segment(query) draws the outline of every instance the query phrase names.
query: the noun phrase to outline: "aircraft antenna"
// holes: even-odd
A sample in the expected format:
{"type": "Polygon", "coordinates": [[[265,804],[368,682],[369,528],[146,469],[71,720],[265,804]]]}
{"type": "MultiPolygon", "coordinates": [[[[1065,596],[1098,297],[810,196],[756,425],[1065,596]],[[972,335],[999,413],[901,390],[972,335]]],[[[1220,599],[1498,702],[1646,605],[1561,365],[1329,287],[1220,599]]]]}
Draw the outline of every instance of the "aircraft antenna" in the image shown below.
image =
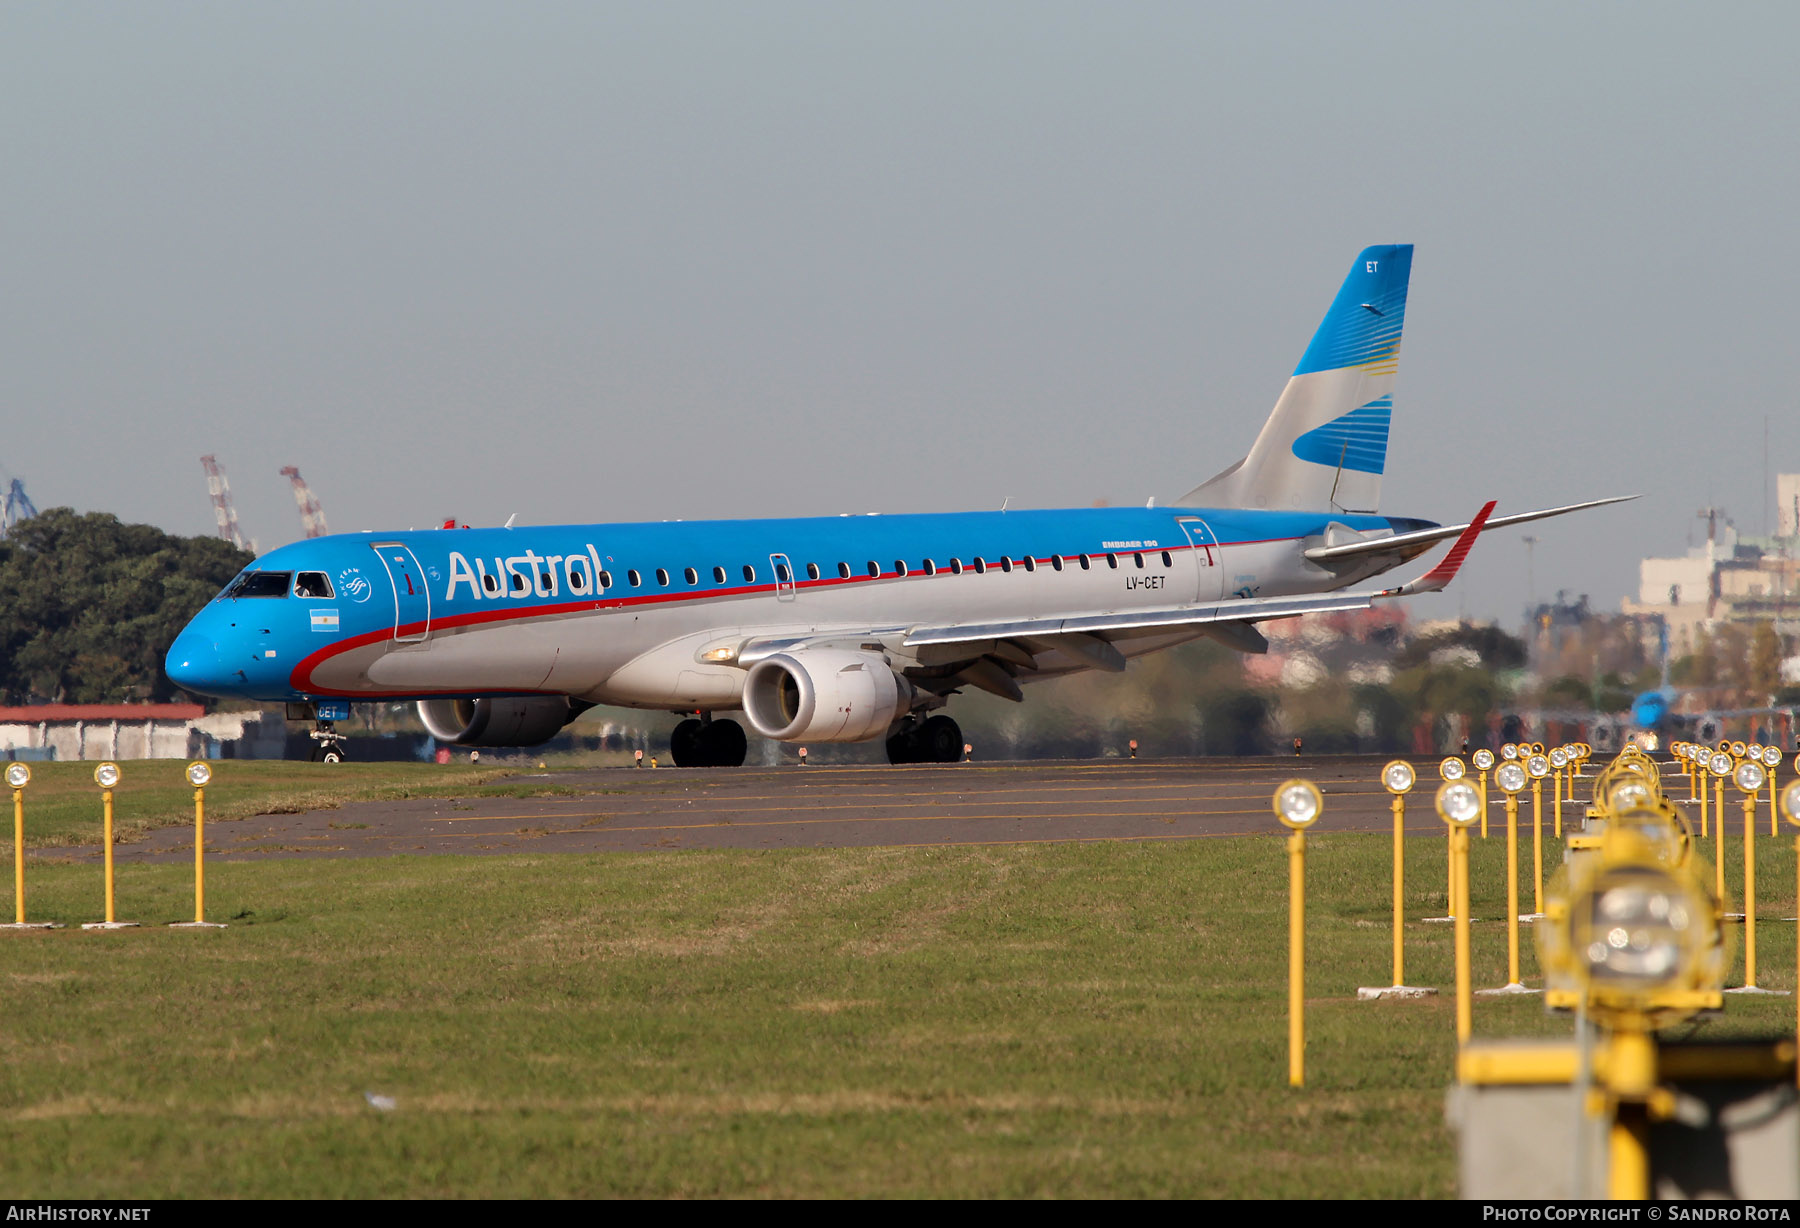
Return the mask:
{"type": "Polygon", "coordinates": [[[240,530],[236,512],[226,477],[214,454],[206,454],[200,458],[207,480],[208,489],[214,508],[218,536],[234,545],[238,549],[254,552],[254,545],[245,539],[240,530]]]}
{"type": "Polygon", "coordinates": [[[300,514],[306,538],[311,539],[327,535],[329,531],[320,503],[298,471],[297,467],[289,466],[281,469],[280,474],[289,478],[300,514]]]}

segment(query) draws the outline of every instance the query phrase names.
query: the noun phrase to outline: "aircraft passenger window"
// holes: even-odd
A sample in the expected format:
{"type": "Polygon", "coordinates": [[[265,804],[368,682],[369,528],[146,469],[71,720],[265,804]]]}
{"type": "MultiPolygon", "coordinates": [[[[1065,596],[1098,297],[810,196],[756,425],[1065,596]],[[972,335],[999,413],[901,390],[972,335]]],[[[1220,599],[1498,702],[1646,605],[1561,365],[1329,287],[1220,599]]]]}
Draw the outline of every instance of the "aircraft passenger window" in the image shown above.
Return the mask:
{"type": "Polygon", "coordinates": [[[1062,556],[1058,555],[1052,555],[1049,560],[1054,571],[1061,572],[1064,568],[1064,564],[1062,556]]]}
{"type": "Polygon", "coordinates": [[[778,562],[775,566],[776,576],[779,583],[790,583],[792,579],[791,573],[787,564],[778,562]]]}
{"type": "Polygon", "coordinates": [[[894,568],[895,575],[898,577],[905,577],[908,573],[906,565],[900,560],[896,560],[894,568]]]}
{"type": "Polygon", "coordinates": [[[1089,556],[1085,554],[1078,555],[1078,561],[1081,569],[1085,571],[1090,570],[1091,564],[1089,556]]]}
{"type": "Polygon", "coordinates": [[[746,564],[742,568],[743,578],[746,583],[751,583],[755,581],[755,571],[753,566],[746,564]]]}
{"type": "Polygon", "coordinates": [[[569,586],[572,592],[577,592],[581,591],[585,584],[585,576],[581,571],[577,570],[571,572],[569,576],[569,586]]]}
{"type": "Polygon", "coordinates": [[[1030,555],[1026,555],[1021,561],[1024,568],[1027,572],[1035,572],[1036,567],[1035,558],[1030,555]]]}
{"type": "Polygon", "coordinates": [[[698,574],[696,568],[689,567],[684,570],[684,576],[688,584],[693,585],[698,584],[698,574]]]}
{"type": "Polygon", "coordinates": [[[526,591],[528,586],[524,576],[516,572],[512,572],[512,591],[521,593],[526,591]]]}
{"type": "Polygon", "coordinates": [[[1106,558],[1109,568],[1113,569],[1117,569],[1118,565],[1118,560],[1116,555],[1112,553],[1106,553],[1106,558]]]}
{"type": "Polygon", "coordinates": [[[483,588],[490,593],[497,593],[499,589],[498,577],[484,573],[482,575],[483,588]]]}
{"type": "Polygon", "coordinates": [[[1004,556],[1000,561],[1000,566],[1003,573],[1011,573],[1013,566],[1010,556],[1004,556]]]}
{"type": "Polygon", "coordinates": [[[1172,567],[1172,560],[1170,552],[1166,550],[1161,552],[1162,565],[1166,568],[1172,567]]]}
{"type": "Polygon", "coordinates": [[[924,573],[929,576],[937,574],[936,565],[932,559],[925,558],[922,565],[924,573]]]}
{"type": "Polygon", "coordinates": [[[284,598],[289,595],[292,573],[285,571],[246,571],[226,589],[220,596],[235,598],[257,598],[261,597],[284,598]]]}
{"type": "Polygon", "coordinates": [[[959,559],[953,557],[950,561],[950,569],[952,573],[958,575],[962,574],[962,565],[959,559]]]}
{"type": "Polygon", "coordinates": [[[1144,558],[1142,552],[1135,552],[1134,555],[1135,564],[1138,569],[1143,569],[1145,565],[1144,558]]]}
{"type": "Polygon", "coordinates": [[[631,587],[640,587],[641,579],[640,573],[635,569],[629,569],[627,575],[628,582],[631,587]]]}
{"type": "Polygon", "coordinates": [[[302,572],[297,575],[294,588],[294,595],[298,597],[313,598],[332,598],[334,594],[330,581],[323,572],[302,572]]]}
{"type": "Polygon", "coordinates": [[[838,565],[838,570],[840,578],[847,579],[851,577],[851,569],[847,563],[841,561],[838,565]]]}
{"type": "Polygon", "coordinates": [[[879,564],[872,560],[867,564],[868,575],[872,578],[879,578],[881,573],[879,564]]]}
{"type": "Polygon", "coordinates": [[[669,574],[666,569],[658,568],[655,573],[658,584],[666,587],[669,583],[669,574]]]}
{"type": "Polygon", "coordinates": [[[541,580],[543,589],[550,595],[555,595],[556,591],[556,586],[553,573],[546,571],[541,574],[541,580]]]}
{"type": "Polygon", "coordinates": [[[714,582],[720,584],[724,584],[727,578],[725,569],[721,566],[715,566],[713,569],[714,582]]]}
{"type": "Polygon", "coordinates": [[[603,589],[611,588],[613,583],[611,575],[609,571],[603,570],[599,572],[599,583],[603,589]]]}
{"type": "Polygon", "coordinates": [[[986,568],[984,560],[981,556],[976,556],[972,562],[973,567],[977,574],[985,574],[986,568]]]}
{"type": "Polygon", "coordinates": [[[819,580],[821,573],[819,568],[816,563],[808,563],[806,569],[809,580],[819,580]]]}

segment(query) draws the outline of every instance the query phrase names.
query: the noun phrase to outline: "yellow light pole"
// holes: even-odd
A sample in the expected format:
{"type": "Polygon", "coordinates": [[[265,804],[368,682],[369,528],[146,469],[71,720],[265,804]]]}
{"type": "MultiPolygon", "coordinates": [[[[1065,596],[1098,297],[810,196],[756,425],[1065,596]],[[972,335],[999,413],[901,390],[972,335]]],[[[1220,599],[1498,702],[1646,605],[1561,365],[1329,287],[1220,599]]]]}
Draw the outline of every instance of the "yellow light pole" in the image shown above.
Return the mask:
{"type": "Polygon", "coordinates": [[[192,922],[171,923],[171,928],[225,928],[224,923],[213,923],[205,920],[204,834],[204,791],[212,776],[210,766],[201,760],[188,764],[183,775],[194,788],[195,802],[195,916],[192,922]]]}
{"type": "Polygon", "coordinates": [[[1754,758],[1747,757],[1734,768],[1733,781],[1743,795],[1744,835],[1743,843],[1744,867],[1745,980],[1743,985],[1725,992],[1754,994],[1773,992],[1758,987],[1756,982],[1755,881],[1755,825],[1758,800],[1767,772],[1763,764],[1754,758]]]}
{"type": "MultiPolygon", "coordinates": [[[[1781,810],[1790,824],[1800,829],[1800,775],[1783,789],[1781,797],[1781,810]]],[[[1797,901],[1800,901],[1800,832],[1795,838],[1797,901]]],[[[1800,985],[1800,940],[1796,942],[1797,953],[1797,985],[1800,985]]],[[[1800,1015],[1796,1017],[1796,1042],[1800,1045],[1800,1015]]],[[[1796,1062],[1796,1084],[1800,1086],[1800,1062],[1796,1062]]]]}
{"type": "Polygon", "coordinates": [[[1780,749],[1773,746],[1764,746],[1762,753],[1762,762],[1767,770],[1770,831],[1771,838],[1778,836],[1777,812],[1777,783],[1776,778],[1781,759],[1780,749]]]}
{"type": "Polygon", "coordinates": [[[83,923],[83,930],[106,930],[135,927],[138,923],[117,921],[115,914],[114,836],[113,821],[113,792],[122,779],[122,772],[116,763],[104,762],[97,766],[94,773],[95,782],[102,788],[105,901],[105,920],[101,922],[83,923]]]}
{"type": "Polygon", "coordinates": [[[1728,752],[1721,750],[1710,755],[1707,766],[1713,778],[1714,792],[1713,814],[1715,845],[1715,890],[1722,916],[1725,902],[1724,836],[1725,820],[1723,805],[1723,791],[1725,779],[1732,774],[1734,763],[1728,752]]]}
{"type": "Polygon", "coordinates": [[[1480,831],[1483,839],[1488,838],[1488,801],[1487,780],[1488,774],[1494,767],[1496,760],[1494,753],[1485,747],[1474,752],[1472,760],[1479,773],[1479,788],[1481,799],[1480,831]]]}
{"type": "Polygon", "coordinates": [[[1410,998],[1436,994],[1432,988],[1407,986],[1404,982],[1404,839],[1405,797],[1417,781],[1412,765],[1403,760],[1393,760],[1384,767],[1381,775],[1382,785],[1392,794],[1393,834],[1392,906],[1393,936],[1392,965],[1393,983],[1385,987],[1358,987],[1358,1000],[1376,1000],[1389,997],[1410,998]]]}
{"type": "Polygon", "coordinates": [[[31,771],[27,764],[20,762],[8,763],[5,773],[6,784],[13,790],[14,821],[15,922],[0,926],[6,929],[41,929],[60,928],[59,924],[49,922],[29,923],[26,918],[24,811],[23,804],[24,789],[30,783],[31,771]]]}
{"type": "Polygon", "coordinates": [[[1289,1084],[1294,1087],[1304,1086],[1304,890],[1305,830],[1317,820],[1322,810],[1322,795],[1311,781],[1290,780],[1279,787],[1272,798],[1275,815],[1292,832],[1287,841],[1289,860],[1290,925],[1289,962],[1289,1084]]]}
{"type": "Polygon", "coordinates": [[[1531,778],[1533,807],[1534,899],[1534,907],[1531,916],[1534,920],[1543,916],[1543,861],[1541,804],[1543,779],[1550,773],[1549,759],[1539,751],[1526,756],[1524,764],[1527,775],[1531,778]]]}
{"type": "Polygon", "coordinates": [[[1448,827],[1457,870],[1454,876],[1458,898],[1453,901],[1455,920],[1454,950],[1455,956],[1456,1033],[1459,1044],[1467,1042],[1472,1031],[1471,961],[1469,935],[1469,911],[1467,862],[1469,845],[1468,829],[1478,820],[1480,804],[1476,788],[1464,779],[1446,780],[1437,791],[1436,800],[1438,813],[1448,827]]]}
{"type": "Polygon", "coordinates": [[[1508,983],[1499,989],[1483,990],[1483,994],[1511,994],[1537,992],[1527,988],[1522,982],[1520,967],[1518,882],[1518,793],[1526,785],[1527,775],[1523,767],[1515,761],[1501,764],[1496,773],[1496,781],[1505,796],[1507,831],[1507,893],[1508,983]]]}
{"type": "MultiPolygon", "coordinates": [[[[1568,752],[1559,747],[1549,752],[1548,758],[1553,772],[1555,784],[1554,803],[1554,834],[1559,840],[1562,836],[1563,771],[1569,762],[1568,752]]],[[[1569,792],[1573,796],[1572,783],[1569,792]]]]}
{"type": "Polygon", "coordinates": [[[1708,775],[1708,762],[1710,753],[1699,747],[1690,747],[1690,759],[1693,769],[1693,778],[1700,805],[1701,821],[1700,835],[1703,840],[1709,835],[1709,822],[1708,813],[1710,789],[1710,779],[1708,775]]]}

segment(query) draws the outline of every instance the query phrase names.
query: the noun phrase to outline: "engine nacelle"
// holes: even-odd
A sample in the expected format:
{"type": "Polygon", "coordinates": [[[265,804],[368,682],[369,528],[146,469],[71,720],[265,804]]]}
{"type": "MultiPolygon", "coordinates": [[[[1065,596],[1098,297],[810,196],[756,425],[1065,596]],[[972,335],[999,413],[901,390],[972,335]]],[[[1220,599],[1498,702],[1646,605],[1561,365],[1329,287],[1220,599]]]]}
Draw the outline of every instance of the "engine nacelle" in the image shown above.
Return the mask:
{"type": "Polygon", "coordinates": [[[821,647],[776,654],[755,663],[748,672],[743,691],[743,710],[755,731],[771,739],[786,741],[861,742],[885,736],[895,718],[909,708],[913,689],[879,654],[821,647]]]}
{"type": "Polygon", "coordinates": [[[538,745],[548,740],[589,706],[561,696],[520,698],[433,699],[420,701],[417,708],[425,728],[442,743],[493,747],[518,747],[538,745]]]}

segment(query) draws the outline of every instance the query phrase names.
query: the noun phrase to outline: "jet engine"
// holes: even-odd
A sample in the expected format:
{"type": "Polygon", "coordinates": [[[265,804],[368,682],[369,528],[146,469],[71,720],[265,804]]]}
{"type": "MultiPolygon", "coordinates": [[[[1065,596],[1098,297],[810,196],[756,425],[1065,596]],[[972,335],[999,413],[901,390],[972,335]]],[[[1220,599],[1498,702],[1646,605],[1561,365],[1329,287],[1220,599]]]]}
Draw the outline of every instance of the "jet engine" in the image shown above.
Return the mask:
{"type": "Polygon", "coordinates": [[[913,689],[879,654],[840,649],[817,648],[776,654],[755,663],[749,670],[744,684],[743,709],[751,725],[765,737],[785,741],[858,742],[886,736],[894,719],[910,708],[913,689]]]}
{"type": "Polygon", "coordinates": [[[417,708],[425,728],[441,742],[490,747],[536,746],[548,740],[590,705],[559,696],[519,698],[438,699],[420,701],[417,708]]]}

